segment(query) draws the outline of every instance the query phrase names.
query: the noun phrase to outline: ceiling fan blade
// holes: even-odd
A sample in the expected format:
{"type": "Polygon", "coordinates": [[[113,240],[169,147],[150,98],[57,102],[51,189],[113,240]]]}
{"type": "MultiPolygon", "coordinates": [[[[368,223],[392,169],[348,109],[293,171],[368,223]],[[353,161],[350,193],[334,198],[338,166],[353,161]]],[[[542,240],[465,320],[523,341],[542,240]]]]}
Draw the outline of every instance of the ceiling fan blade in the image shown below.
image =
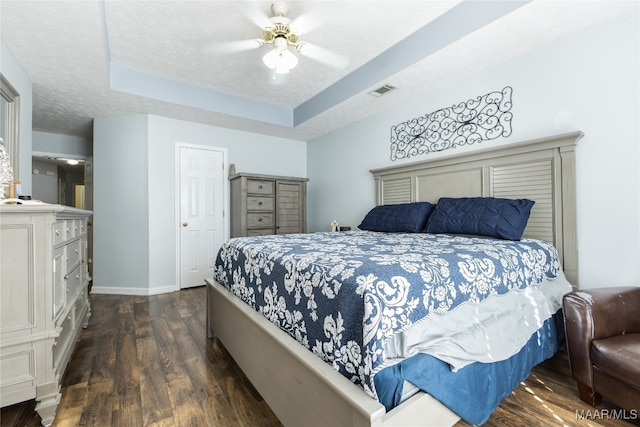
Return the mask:
{"type": "Polygon", "coordinates": [[[243,12],[246,17],[259,28],[263,28],[271,25],[270,16],[266,13],[254,7],[245,6],[243,12]]]}
{"type": "Polygon", "coordinates": [[[205,46],[204,51],[209,54],[216,55],[223,55],[236,53],[244,51],[251,50],[259,48],[263,45],[263,41],[259,39],[249,39],[245,40],[241,40],[209,44],[208,46],[205,46]]]}
{"type": "Polygon", "coordinates": [[[340,1],[332,1],[330,2],[322,2],[312,3],[311,10],[298,16],[291,22],[290,26],[293,32],[299,35],[307,34],[312,31],[325,26],[330,22],[336,19],[344,9],[346,2],[340,1]]]}
{"type": "Polygon", "coordinates": [[[326,22],[319,15],[315,15],[310,13],[306,13],[297,17],[291,22],[290,26],[292,30],[295,34],[301,35],[306,34],[322,26],[326,22]]]}
{"type": "Polygon", "coordinates": [[[345,68],[348,65],[349,61],[348,57],[329,50],[311,43],[302,43],[298,50],[300,54],[325,65],[338,70],[345,68]]]}

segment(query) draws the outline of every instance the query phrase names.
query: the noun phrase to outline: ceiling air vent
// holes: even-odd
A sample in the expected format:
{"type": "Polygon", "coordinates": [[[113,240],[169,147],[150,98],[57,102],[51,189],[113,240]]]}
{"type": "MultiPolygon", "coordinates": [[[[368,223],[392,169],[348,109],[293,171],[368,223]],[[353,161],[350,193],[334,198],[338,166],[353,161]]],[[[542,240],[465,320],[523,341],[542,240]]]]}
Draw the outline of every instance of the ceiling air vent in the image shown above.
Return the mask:
{"type": "Polygon", "coordinates": [[[372,91],[371,91],[367,93],[373,96],[379,97],[397,88],[393,86],[388,84],[386,84],[382,86],[372,91]]]}

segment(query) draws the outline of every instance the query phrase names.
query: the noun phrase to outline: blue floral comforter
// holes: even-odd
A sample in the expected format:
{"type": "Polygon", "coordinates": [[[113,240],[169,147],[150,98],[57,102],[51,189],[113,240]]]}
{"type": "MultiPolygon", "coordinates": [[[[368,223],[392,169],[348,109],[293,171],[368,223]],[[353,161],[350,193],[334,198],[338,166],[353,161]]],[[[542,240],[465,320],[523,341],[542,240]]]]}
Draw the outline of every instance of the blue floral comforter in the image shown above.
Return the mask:
{"type": "Polygon", "coordinates": [[[560,269],[558,254],[551,244],[536,240],[511,241],[424,233],[385,233],[362,231],[351,231],[235,238],[225,243],[218,253],[214,279],[232,292],[372,396],[376,397],[373,375],[385,359],[382,343],[385,339],[408,328],[433,312],[444,313],[465,302],[479,302],[493,294],[503,294],[512,289],[540,284],[545,277],[555,277],[560,269]]]}

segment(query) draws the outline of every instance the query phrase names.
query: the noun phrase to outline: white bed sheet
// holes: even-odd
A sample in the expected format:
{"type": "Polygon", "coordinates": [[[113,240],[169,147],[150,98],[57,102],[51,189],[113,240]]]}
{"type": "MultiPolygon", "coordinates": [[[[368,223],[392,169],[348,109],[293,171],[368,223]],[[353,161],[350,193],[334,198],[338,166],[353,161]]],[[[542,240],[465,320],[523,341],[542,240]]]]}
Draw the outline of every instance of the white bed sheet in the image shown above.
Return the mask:
{"type": "Polygon", "coordinates": [[[466,303],[445,315],[433,314],[408,330],[395,335],[385,342],[387,360],[380,369],[392,365],[419,352],[429,354],[449,364],[453,372],[475,362],[489,363],[504,360],[514,355],[522,348],[537,329],[561,307],[563,295],[571,291],[572,287],[562,272],[555,279],[548,279],[538,286],[515,290],[503,295],[496,295],[488,298],[480,303],[466,303]]]}

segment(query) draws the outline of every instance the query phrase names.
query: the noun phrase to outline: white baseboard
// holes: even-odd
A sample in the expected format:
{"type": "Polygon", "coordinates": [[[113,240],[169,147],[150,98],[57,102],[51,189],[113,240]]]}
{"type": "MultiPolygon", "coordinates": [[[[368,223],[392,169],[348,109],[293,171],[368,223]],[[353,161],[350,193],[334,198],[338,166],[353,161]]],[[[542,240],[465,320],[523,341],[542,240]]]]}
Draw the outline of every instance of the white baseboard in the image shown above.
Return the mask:
{"type": "Polygon", "coordinates": [[[116,287],[102,287],[93,285],[91,288],[91,294],[101,294],[124,295],[141,296],[145,296],[168,293],[180,290],[174,285],[161,287],[147,288],[116,287]]]}

